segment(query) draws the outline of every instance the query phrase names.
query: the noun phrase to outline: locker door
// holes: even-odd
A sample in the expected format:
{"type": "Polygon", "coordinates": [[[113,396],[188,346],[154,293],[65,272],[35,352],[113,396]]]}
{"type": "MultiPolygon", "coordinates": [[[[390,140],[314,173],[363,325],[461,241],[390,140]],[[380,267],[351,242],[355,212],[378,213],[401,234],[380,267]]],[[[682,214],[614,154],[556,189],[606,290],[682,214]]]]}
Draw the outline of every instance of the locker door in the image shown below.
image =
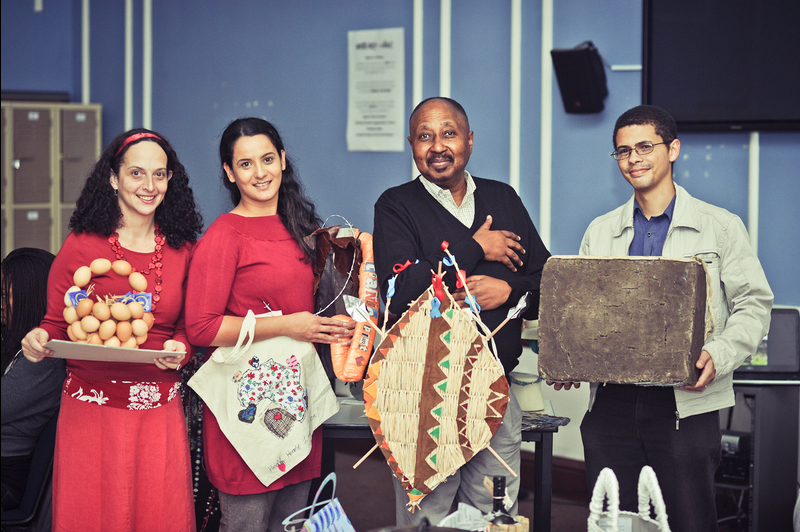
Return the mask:
{"type": "MultiPolygon", "coordinates": [[[[14,110],[14,144],[13,148],[14,158],[13,162],[14,170],[14,203],[45,203],[50,201],[51,177],[51,144],[50,137],[52,123],[49,110],[32,108],[28,109],[20,108],[14,110]]],[[[49,240],[44,249],[49,249],[49,240]]]]}
{"type": "Polygon", "coordinates": [[[2,108],[0,132],[0,181],[2,182],[0,190],[0,202],[5,207],[7,186],[6,163],[6,148],[7,144],[6,129],[6,109],[2,108]]]}
{"type": "Polygon", "coordinates": [[[97,113],[93,110],[62,110],[61,124],[62,174],[61,192],[62,196],[61,201],[65,203],[73,203],[78,199],[87,176],[97,158],[96,145],[98,118],[97,113]]]}
{"type": "Polygon", "coordinates": [[[74,209],[70,207],[66,208],[61,208],[61,225],[60,244],[63,244],[70,231],[69,226],[69,222],[74,209]]]}
{"type": "Polygon", "coordinates": [[[33,247],[48,250],[52,249],[50,239],[52,223],[50,209],[31,209],[19,208],[14,210],[14,248],[25,247],[33,247]]]}

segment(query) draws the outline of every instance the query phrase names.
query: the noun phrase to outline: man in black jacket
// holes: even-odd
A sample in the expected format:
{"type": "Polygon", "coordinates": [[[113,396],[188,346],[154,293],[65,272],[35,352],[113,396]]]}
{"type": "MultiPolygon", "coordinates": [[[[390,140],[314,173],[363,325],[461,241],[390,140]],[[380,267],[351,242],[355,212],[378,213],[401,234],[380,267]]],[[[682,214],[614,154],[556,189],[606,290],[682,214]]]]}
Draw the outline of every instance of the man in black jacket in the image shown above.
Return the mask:
{"type": "MultiPolygon", "coordinates": [[[[441,246],[446,241],[460,268],[466,271],[468,288],[480,307],[480,318],[493,331],[527,291],[532,295],[529,309],[523,317],[534,320],[538,314],[539,290],[542,268],[549,255],[518,195],[508,184],[471,176],[465,169],[471,155],[474,136],[462,106],[450,98],[436,97],[421,102],[411,114],[409,142],[421,177],[383,192],[375,206],[374,235],[375,264],[384,301],[395,264],[411,263],[398,275],[388,311],[399,316],[431,285],[431,274],[446,255],[441,246]]],[[[492,511],[492,499],[483,486],[484,476],[508,476],[508,471],[485,449],[422,500],[419,512],[411,513],[405,508],[409,498],[395,478],[397,525],[416,524],[425,515],[434,525],[448,513],[454,500],[467,503],[485,512],[492,511]]],[[[491,446],[518,474],[520,465],[521,410],[512,393],[503,422],[491,441],[491,446]]],[[[522,350],[521,341],[522,316],[509,322],[493,337],[506,375],[515,368],[522,350]]],[[[457,274],[452,266],[443,278],[454,298],[465,306],[466,290],[456,288],[457,274]]],[[[508,477],[508,495],[514,502],[511,512],[515,511],[520,479],[508,477]]]]}

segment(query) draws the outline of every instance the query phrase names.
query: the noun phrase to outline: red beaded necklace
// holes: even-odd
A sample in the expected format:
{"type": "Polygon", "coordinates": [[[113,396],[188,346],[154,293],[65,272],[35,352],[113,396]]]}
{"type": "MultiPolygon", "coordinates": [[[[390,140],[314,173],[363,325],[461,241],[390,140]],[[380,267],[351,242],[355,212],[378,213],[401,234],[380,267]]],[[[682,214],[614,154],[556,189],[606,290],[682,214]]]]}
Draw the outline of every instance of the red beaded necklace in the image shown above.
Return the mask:
{"type": "MultiPolygon", "coordinates": [[[[155,227],[155,251],[146,269],[140,271],[143,275],[147,275],[153,270],[155,270],[155,283],[154,292],[152,296],[151,311],[155,310],[157,302],[160,302],[160,294],[162,291],[162,249],[165,239],[163,235],[159,230],[158,226],[155,227]]],[[[115,255],[118,260],[127,260],[124,256],[123,249],[119,242],[119,234],[115,231],[108,240],[115,255]]],[[[137,271],[133,266],[131,271],[137,271]]]]}

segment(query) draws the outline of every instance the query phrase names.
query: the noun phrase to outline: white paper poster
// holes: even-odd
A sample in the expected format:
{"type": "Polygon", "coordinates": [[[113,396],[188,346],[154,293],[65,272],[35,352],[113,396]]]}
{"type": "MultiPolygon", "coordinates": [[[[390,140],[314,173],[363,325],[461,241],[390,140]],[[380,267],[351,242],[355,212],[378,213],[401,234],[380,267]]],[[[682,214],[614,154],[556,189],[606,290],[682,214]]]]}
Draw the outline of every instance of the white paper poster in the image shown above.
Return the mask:
{"type": "Polygon", "coordinates": [[[405,133],[404,31],[402,27],[388,29],[352,31],[348,32],[348,65],[349,69],[347,143],[349,151],[403,151],[406,143],[405,133]]]}

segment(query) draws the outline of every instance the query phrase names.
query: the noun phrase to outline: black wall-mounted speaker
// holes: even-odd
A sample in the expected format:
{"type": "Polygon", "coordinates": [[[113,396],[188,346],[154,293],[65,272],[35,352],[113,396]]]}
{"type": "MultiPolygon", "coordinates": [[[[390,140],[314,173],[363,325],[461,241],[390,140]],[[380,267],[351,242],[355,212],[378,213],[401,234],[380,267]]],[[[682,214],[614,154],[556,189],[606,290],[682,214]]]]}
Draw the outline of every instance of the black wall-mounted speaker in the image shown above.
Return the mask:
{"type": "Polygon", "coordinates": [[[590,40],[574,48],[566,49],[554,49],[550,52],[566,113],[588,114],[601,112],[604,108],[604,100],[608,94],[605,72],[603,62],[597,49],[590,40]]]}

